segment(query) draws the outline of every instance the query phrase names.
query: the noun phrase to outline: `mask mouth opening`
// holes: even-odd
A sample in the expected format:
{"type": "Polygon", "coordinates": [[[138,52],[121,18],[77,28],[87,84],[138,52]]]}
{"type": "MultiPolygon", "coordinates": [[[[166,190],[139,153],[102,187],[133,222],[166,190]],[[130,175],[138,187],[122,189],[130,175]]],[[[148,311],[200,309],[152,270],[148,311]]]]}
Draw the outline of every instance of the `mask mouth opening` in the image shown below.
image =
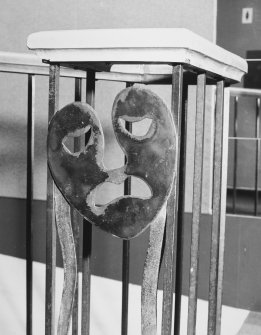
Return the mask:
{"type": "Polygon", "coordinates": [[[94,200],[94,206],[99,207],[108,205],[113,202],[121,198],[126,197],[133,197],[138,198],[144,200],[150,199],[152,196],[152,192],[150,187],[145,181],[140,178],[131,175],[131,195],[123,195],[124,189],[124,183],[118,184],[111,182],[105,182],[98,187],[95,193],[94,200]]]}
{"type": "Polygon", "coordinates": [[[93,144],[93,134],[92,127],[89,125],[83,128],[79,129],[78,129],[73,132],[68,133],[64,138],[62,141],[63,148],[70,154],[74,156],[78,156],[86,150],[89,145],[93,144]]]}

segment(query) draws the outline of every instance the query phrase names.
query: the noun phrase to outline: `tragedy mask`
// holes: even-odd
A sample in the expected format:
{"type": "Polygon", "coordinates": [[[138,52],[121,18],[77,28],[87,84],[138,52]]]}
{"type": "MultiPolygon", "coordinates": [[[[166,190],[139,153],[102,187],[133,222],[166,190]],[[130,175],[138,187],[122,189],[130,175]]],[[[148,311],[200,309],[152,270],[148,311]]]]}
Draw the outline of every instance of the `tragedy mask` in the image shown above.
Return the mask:
{"type": "Polygon", "coordinates": [[[104,138],[101,125],[94,109],[86,103],[76,102],[69,104],[56,113],[49,124],[48,141],[48,164],[55,183],[69,204],[78,210],[83,217],[103,230],[121,238],[130,239],[141,233],[156,218],[170,193],[175,173],[177,139],[176,132],[172,116],[163,101],[155,93],[140,87],[130,87],[121,91],[115,99],[112,110],[112,121],[117,140],[126,155],[126,164],[119,168],[110,170],[106,168],[103,161],[104,149],[104,138]],[[147,198],[141,198],[129,195],[122,196],[104,205],[97,205],[94,200],[98,188],[105,182],[120,184],[127,178],[132,176],[140,178],[147,184],[151,191],[151,196],[147,198]],[[88,128],[91,133],[89,141],[82,151],[75,153],[70,152],[65,145],[64,142],[68,135],[80,135],[85,133],[88,128]],[[137,136],[132,134],[125,129],[122,121],[136,122],[146,118],[151,119],[150,127],[144,136],[137,136]]]}

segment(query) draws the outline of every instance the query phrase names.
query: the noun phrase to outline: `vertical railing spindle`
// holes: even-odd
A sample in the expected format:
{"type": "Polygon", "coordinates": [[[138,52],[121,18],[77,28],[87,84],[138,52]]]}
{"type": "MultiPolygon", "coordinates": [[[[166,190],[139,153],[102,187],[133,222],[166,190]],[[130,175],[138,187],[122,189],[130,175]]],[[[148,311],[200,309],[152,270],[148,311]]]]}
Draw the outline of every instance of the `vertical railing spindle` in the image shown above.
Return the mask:
{"type": "Polygon", "coordinates": [[[219,266],[223,268],[223,264],[219,264],[219,248],[220,226],[221,213],[222,171],[222,157],[223,123],[223,112],[224,90],[224,81],[217,82],[216,101],[215,121],[214,144],[214,161],[213,184],[213,204],[212,223],[211,246],[210,272],[209,285],[208,331],[208,335],[216,335],[216,318],[217,310],[222,308],[220,304],[219,306],[217,300],[218,282],[218,268],[219,266]]]}
{"type": "MultiPolygon", "coordinates": [[[[180,335],[181,313],[182,284],[183,280],[183,253],[184,231],[184,218],[185,196],[185,168],[181,168],[183,169],[179,169],[179,187],[178,206],[177,227],[176,248],[176,264],[175,287],[175,303],[174,326],[174,335],[180,335]]],[[[183,85],[183,101],[184,101],[182,113],[183,113],[181,122],[180,157],[180,166],[186,167],[186,154],[187,120],[187,101],[188,87],[183,85]]]]}
{"type": "Polygon", "coordinates": [[[255,207],[254,205],[255,210],[255,214],[257,217],[258,213],[259,193],[259,163],[260,143],[260,139],[259,141],[260,133],[260,98],[257,98],[256,101],[256,128],[255,132],[256,140],[256,157],[255,176],[255,207]]]}
{"type": "MultiPolygon", "coordinates": [[[[234,167],[233,186],[233,213],[236,214],[236,209],[237,191],[237,173],[238,159],[237,155],[238,151],[238,143],[237,139],[234,139],[234,167]]],[[[234,99],[234,138],[236,138],[238,134],[238,97],[237,95],[234,99]]]]}
{"type": "Polygon", "coordinates": [[[222,303],[223,284],[224,264],[225,238],[226,218],[227,191],[227,179],[228,157],[228,143],[229,121],[229,102],[230,98],[229,93],[225,88],[224,94],[223,115],[223,125],[222,148],[222,161],[221,184],[220,214],[219,235],[218,265],[218,269],[217,274],[218,277],[217,282],[217,296],[216,300],[217,302],[216,319],[216,335],[220,335],[221,331],[221,325],[222,303]]]}
{"type": "MultiPolygon", "coordinates": [[[[123,240],[123,242],[122,247],[123,245],[122,254],[122,299],[121,332],[122,335],[127,335],[128,333],[128,313],[129,291],[129,278],[130,256],[130,241],[128,240],[123,240]]],[[[131,179],[129,176],[124,182],[124,195],[128,195],[131,194],[131,179]]],[[[125,127],[127,131],[132,132],[132,123],[127,121],[125,123],[125,127]]],[[[126,87],[129,87],[133,85],[130,83],[126,83],[126,87]]],[[[126,157],[125,156],[124,161],[125,165],[127,161],[126,157]]]]}
{"type": "MultiPolygon", "coordinates": [[[[90,331],[90,298],[91,276],[91,261],[92,239],[92,227],[91,223],[84,219],[83,226],[83,241],[82,264],[82,328],[81,326],[82,331],[82,335],[89,335],[90,331]]],[[[86,90],[86,101],[90,106],[95,107],[95,72],[89,69],[87,73],[86,90]]],[[[88,141],[87,137],[85,141],[88,141]]]]}
{"type": "Polygon", "coordinates": [[[203,154],[204,132],[205,95],[206,79],[206,74],[199,74],[197,80],[197,96],[196,109],[195,132],[195,142],[194,165],[193,195],[192,220],[191,250],[190,259],[190,269],[189,292],[188,319],[187,335],[194,335],[196,330],[197,297],[198,281],[198,271],[199,249],[200,222],[202,191],[203,154]]]}
{"type": "MultiPolygon", "coordinates": [[[[55,287],[56,253],[56,229],[55,224],[54,203],[53,198],[54,188],[54,184],[50,173],[48,168],[47,173],[47,190],[46,233],[46,297],[45,304],[46,308],[45,319],[45,335],[54,335],[55,327],[55,287]]],[[[59,81],[60,69],[59,65],[54,65],[50,64],[49,85],[49,110],[48,119],[49,121],[58,109],[59,101],[59,81]]]]}
{"type": "MultiPolygon", "coordinates": [[[[122,317],[121,334],[123,335],[127,335],[128,333],[128,313],[129,291],[129,277],[130,255],[130,241],[128,240],[124,240],[123,242],[122,259],[122,317]]],[[[131,178],[127,178],[124,182],[124,195],[129,195],[131,192],[131,178]]],[[[132,123],[126,121],[125,125],[127,130],[132,133],[132,123]]],[[[126,157],[125,159],[125,164],[126,162],[126,157]]]]}
{"type": "Polygon", "coordinates": [[[33,271],[32,267],[33,261],[32,249],[33,245],[32,218],[33,187],[33,176],[34,154],[34,130],[35,96],[35,76],[30,74],[28,76],[28,106],[27,129],[27,185],[26,208],[26,335],[32,335],[32,285],[33,287],[32,279],[33,271]]]}
{"type": "MultiPolygon", "coordinates": [[[[72,318],[72,335],[78,335],[78,317],[79,313],[78,302],[78,296],[79,294],[78,289],[80,265],[80,227],[82,220],[81,216],[80,215],[76,210],[71,207],[71,216],[72,226],[74,237],[77,261],[77,281],[75,291],[74,303],[73,307],[72,318]]],[[[75,78],[75,101],[81,101],[82,95],[82,79],[80,78],[75,78]]],[[[82,144],[81,142],[81,138],[77,137],[74,140],[74,152],[79,152],[81,148],[82,144]]]]}
{"type": "MultiPolygon", "coordinates": [[[[171,110],[177,134],[173,134],[177,140],[177,153],[176,172],[172,187],[172,191],[167,206],[167,215],[165,237],[164,264],[163,293],[162,325],[162,335],[171,335],[172,321],[173,298],[175,267],[175,254],[177,239],[177,221],[179,189],[180,154],[182,143],[181,129],[182,119],[185,116],[181,114],[182,107],[182,99],[183,77],[183,69],[181,65],[173,66],[172,85],[172,103],[171,110]]],[[[180,194],[181,198],[182,194],[180,194]]]]}
{"type": "MultiPolygon", "coordinates": [[[[130,249],[130,241],[124,239],[123,243],[122,258],[123,256],[122,265],[122,313],[121,330],[121,334],[123,335],[127,335],[128,333],[128,313],[129,291],[129,271],[130,249]]],[[[130,184],[129,182],[129,187],[124,186],[125,191],[126,189],[131,190],[130,184]]],[[[128,179],[127,179],[124,184],[125,186],[128,181],[128,179]]],[[[130,192],[126,192],[127,194],[130,192]]]]}

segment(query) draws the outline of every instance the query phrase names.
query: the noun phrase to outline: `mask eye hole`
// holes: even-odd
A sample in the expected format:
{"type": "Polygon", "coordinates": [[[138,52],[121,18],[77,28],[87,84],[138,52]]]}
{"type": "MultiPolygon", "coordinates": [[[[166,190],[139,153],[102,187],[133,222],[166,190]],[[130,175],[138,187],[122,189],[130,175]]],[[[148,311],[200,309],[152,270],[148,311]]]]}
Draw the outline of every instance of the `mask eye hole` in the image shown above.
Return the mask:
{"type": "Polygon", "coordinates": [[[62,142],[64,149],[72,155],[77,156],[84,151],[87,147],[93,143],[93,135],[92,128],[89,124],[87,127],[81,129],[77,129],[76,131],[69,133],[65,136],[62,142]],[[80,150],[77,148],[81,148],[80,150]]]}
{"type": "Polygon", "coordinates": [[[141,119],[137,118],[136,120],[134,119],[133,118],[130,122],[127,118],[119,118],[119,121],[122,128],[125,128],[125,122],[127,121],[131,123],[131,127],[132,131],[130,133],[137,138],[141,138],[139,139],[151,137],[151,135],[152,135],[150,131],[152,126],[153,126],[153,120],[150,118],[145,118],[141,119]]]}

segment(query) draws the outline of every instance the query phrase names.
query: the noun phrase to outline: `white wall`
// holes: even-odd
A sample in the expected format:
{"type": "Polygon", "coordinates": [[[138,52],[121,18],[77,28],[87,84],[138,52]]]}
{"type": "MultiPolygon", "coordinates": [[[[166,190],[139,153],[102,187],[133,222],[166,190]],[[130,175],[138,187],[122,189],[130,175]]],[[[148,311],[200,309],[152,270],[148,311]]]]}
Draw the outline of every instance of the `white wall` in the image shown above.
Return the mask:
{"type": "MultiPolygon", "coordinates": [[[[124,0],[91,0],[66,0],[60,1],[42,0],[34,1],[2,0],[0,15],[0,51],[27,52],[26,39],[30,33],[41,30],[119,27],[185,27],[213,41],[215,35],[215,6],[216,0],[172,0],[134,0],[130,1],[124,0]]],[[[27,83],[26,76],[20,75],[0,74],[0,99],[1,103],[0,114],[0,196],[24,198],[26,181],[26,125],[27,103],[27,83]]],[[[46,189],[46,136],[48,105],[48,78],[36,77],[36,117],[34,199],[45,199],[46,189]]],[[[110,118],[111,107],[115,96],[124,85],[116,83],[112,84],[98,82],[97,87],[97,95],[96,108],[101,118],[103,123],[107,125],[110,118]]],[[[8,278],[15,278],[8,271],[6,283],[2,281],[0,289],[5,293],[6,299],[13,301],[13,315],[17,321],[17,316],[22,315],[23,320],[19,326],[24,328],[24,285],[21,289],[20,297],[10,287],[8,278]]],[[[73,100],[73,80],[62,80],[60,91],[60,107],[73,100]]],[[[170,87],[153,87],[156,91],[166,102],[170,107],[170,87]]],[[[34,282],[34,289],[43,284],[43,274],[41,280],[36,278],[34,282]]],[[[109,156],[113,159],[108,163],[115,164],[113,160],[119,153],[116,148],[109,156]]],[[[43,316],[41,312],[39,326],[43,327],[43,316]]],[[[11,330],[4,333],[8,335],[18,333],[11,330]]],[[[38,300],[43,303],[42,290],[38,300]]],[[[17,267],[8,261],[12,270],[17,267]]],[[[110,129],[106,135],[112,138],[110,129]]],[[[9,320],[6,327],[13,326],[9,320]]],[[[0,326],[0,332],[5,331],[0,326]]],[[[20,274],[24,281],[24,274],[20,274]]],[[[37,289],[35,295],[40,293],[37,289]]],[[[113,139],[111,149],[113,149],[113,139]]]]}
{"type": "MultiPolygon", "coordinates": [[[[146,0],[142,1],[136,0],[131,1],[123,0],[75,1],[71,0],[57,1],[46,0],[36,1],[31,0],[17,1],[4,0],[1,7],[0,16],[0,50],[6,51],[27,52],[26,43],[27,36],[33,32],[41,30],[118,27],[186,27],[211,40],[215,34],[216,0],[186,0],[182,1],[174,0],[146,0]]],[[[26,144],[27,82],[25,77],[21,75],[0,74],[0,96],[1,106],[0,115],[1,119],[0,126],[0,146],[2,163],[0,167],[0,196],[25,198],[26,168],[26,144]]],[[[48,79],[38,77],[36,81],[36,103],[35,174],[35,199],[45,199],[46,189],[45,177],[46,173],[45,144],[48,107],[48,79]]],[[[98,83],[96,108],[105,124],[109,124],[111,108],[115,96],[124,84],[116,84],[98,83]]],[[[73,100],[73,80],[62,80],[60,92],[61,92],[60,107],[73,100]]],[[[170,106],[170,88],[164,87],[155,89],[166,101],[170,106]]]]}
{"type": "Polygon", "coordinates": [[[13,51],[26,51],[26,38],[30,33],[41,30],[64,29],[105,28],[132,27],[184,27],[190,29],[195,32],[212,41],[215,39],[216,15],[216,0],[142,0],[97,0],[93,1],[89,0],[59,0],[55,1],[49,0],[26,0],[22,1],[14,0],[1,0],[0,23],[1,32],[0,39],[0,50],[13,51]]]}

